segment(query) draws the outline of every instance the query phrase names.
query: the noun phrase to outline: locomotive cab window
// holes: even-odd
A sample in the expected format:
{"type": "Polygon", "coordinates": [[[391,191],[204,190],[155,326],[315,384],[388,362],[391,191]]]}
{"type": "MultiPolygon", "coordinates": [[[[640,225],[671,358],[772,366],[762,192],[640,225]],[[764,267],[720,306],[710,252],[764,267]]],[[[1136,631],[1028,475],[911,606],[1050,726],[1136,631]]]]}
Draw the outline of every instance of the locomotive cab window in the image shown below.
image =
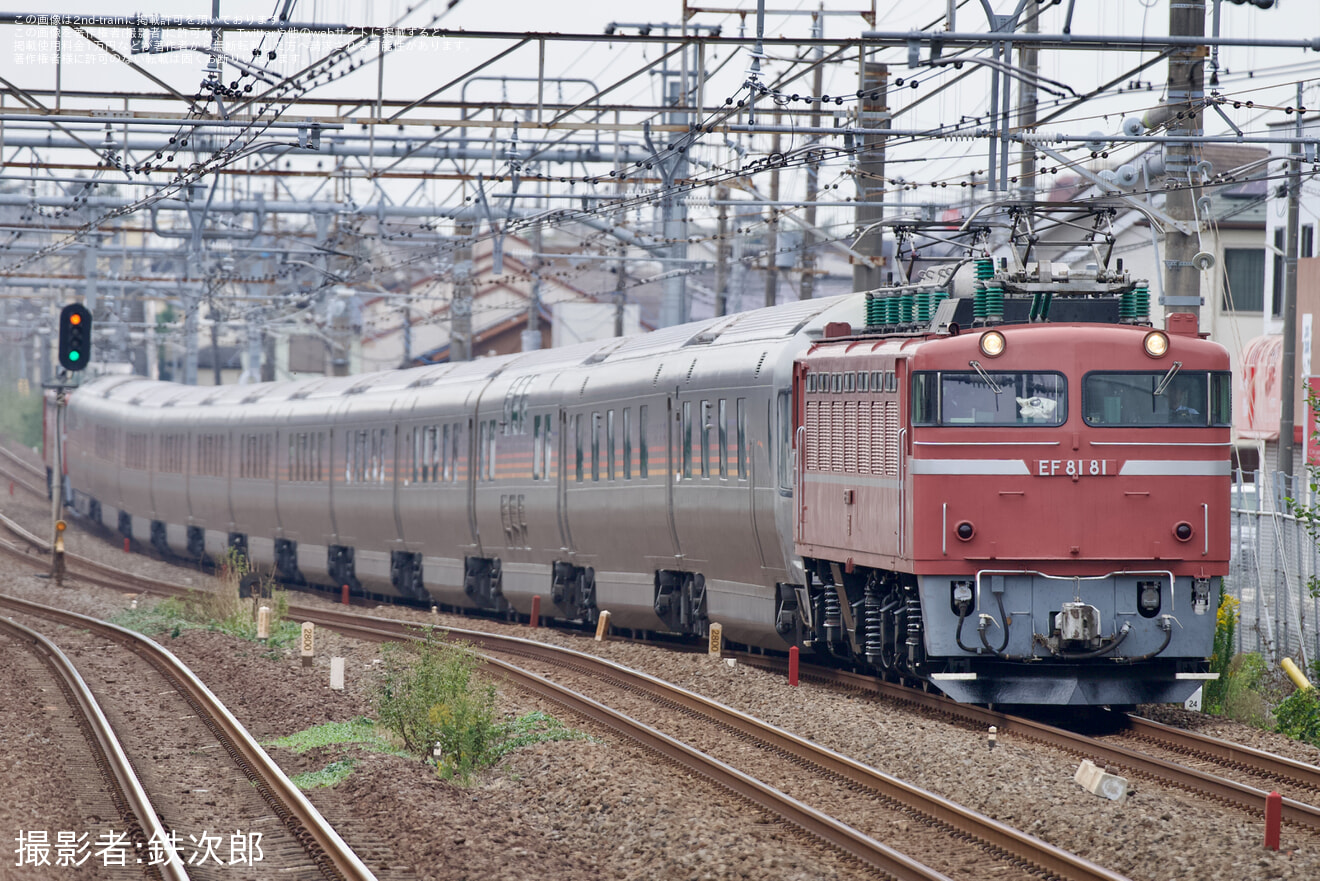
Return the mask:
{"type": "Polygon", "coordinates": [[[1083,380],[1083,411],[1085,420],[1089,425],[1110,427],[1145,426],[1223,427],[1231,425],[1231,374],[1227,372],[1181,371],[1171,373],[1167,371],[1113,373],[1088,373],[1083,380]]]}
{"type": "Polygon", "coordinates": [[[1063,374],[1040,372],[979,373],[969,372],[917,372],[912,378],[912,415],[914,424],[955,426],[960,425],[993,426],[1018,425],[1059,426],[1067,419],[1067,386],[1063,374]]]}

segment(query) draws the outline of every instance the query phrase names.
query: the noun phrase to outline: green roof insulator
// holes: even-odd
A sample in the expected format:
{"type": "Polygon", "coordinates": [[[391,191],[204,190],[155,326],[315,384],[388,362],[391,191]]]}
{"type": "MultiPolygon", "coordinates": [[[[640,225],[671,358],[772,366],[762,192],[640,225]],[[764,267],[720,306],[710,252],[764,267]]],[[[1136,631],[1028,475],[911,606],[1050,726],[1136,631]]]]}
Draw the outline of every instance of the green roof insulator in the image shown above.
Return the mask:
{"type": "Polygon", "coordinates": [[[913,294],[909,292],[901,295],[897,298],[899,302],[899,323],[906,325],[913,323],[913,314],[914,298],[913,294]]]}
{"type": "Polygon", "coordinates": [[[1038,318],[1041,306],[1041,295],[1039,292],[1033,293],[1029,319],[1030,322],[1035,322],[1038,318]]]}
{"type": "Polygon", "coordinates": [[[986,294],[986,285],[979,281],[974,283],[973,308],[973,315],[975,320],[981,320],[985,318],[986,294]]]}
{"type": "Polygon", "coordinates": [[[1004,293],[1003,289],[998,283],[986,285],[984,301],[984,317],[988,320],[1003,320],[1003,307],[1004,293]]]}
{"type": "Polygon", "coordinates": [[[1144,320],[1149,318],[1150,308],[1150,302],[1149,289],[1147,285],[1137,285],[1132,292],[1132,310],[1134,319],[1144,320]]]}
{"type": "Polygon", "coordinates": [[[914,294],[913,308],[914,310],[914,320],[919,323],[928,323],[932,314],[932,292],[926,291],[919,291],[914,294]]]}
{"type": "Polygon", "coordinates": [[[1046,291],[1044,295],[1040,318],[1043,321],[1048,320],[1048,316],[1053,297],[1053,293],[1050,291],[1046,291]]]}
{"type": "Polygon", "coordinates": [[[875,327],[882,326],[884,322],[884,300],[868,292],[866,296],[866,323],[868,327],[875,327]]]}
{"type": "Polygon", "coordinates": [[[991,279],[994,275],[994,263],[993,258],[978,258],[975,262],[975,280],[986,280],[991,279]]]}

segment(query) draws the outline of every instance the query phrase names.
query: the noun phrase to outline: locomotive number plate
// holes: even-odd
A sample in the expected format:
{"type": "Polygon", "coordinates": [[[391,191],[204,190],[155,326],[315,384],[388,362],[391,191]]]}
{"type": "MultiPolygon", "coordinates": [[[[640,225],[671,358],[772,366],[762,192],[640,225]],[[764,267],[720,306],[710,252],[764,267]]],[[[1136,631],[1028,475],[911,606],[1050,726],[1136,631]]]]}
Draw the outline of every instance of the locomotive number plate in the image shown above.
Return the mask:
{"type": "Polygon", "coordinates": [[[1037,460],[1037,476],[1095,477],[1114,476],[1120,471],[1119,461],[1111,459],[1063,459],[1045,460],[1037,460]]]}

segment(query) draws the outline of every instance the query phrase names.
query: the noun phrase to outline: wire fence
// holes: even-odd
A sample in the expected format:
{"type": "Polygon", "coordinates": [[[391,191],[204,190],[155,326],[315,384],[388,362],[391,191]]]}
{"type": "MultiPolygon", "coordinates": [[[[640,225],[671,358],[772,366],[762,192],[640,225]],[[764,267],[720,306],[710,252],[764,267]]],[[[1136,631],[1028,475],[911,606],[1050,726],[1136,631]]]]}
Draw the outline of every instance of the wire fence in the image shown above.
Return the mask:
{"type": "Polygon", "coordinates": [[[1308,508],[1320,504],[1320,497],[1312,493],[1305,475],[1288,475],[1282,472],[1249,471],[1234,473],[1231,500],[1231,564],[1225,590],[1240,602],[1236,649],[1240,652],[1257,652],[1273,664],[1289,656],[1304,668],[1320,655],[1320,597],[1311,589],[1320,573],[1320,548],[1288,506],[1289,498],[1308,508]]]}

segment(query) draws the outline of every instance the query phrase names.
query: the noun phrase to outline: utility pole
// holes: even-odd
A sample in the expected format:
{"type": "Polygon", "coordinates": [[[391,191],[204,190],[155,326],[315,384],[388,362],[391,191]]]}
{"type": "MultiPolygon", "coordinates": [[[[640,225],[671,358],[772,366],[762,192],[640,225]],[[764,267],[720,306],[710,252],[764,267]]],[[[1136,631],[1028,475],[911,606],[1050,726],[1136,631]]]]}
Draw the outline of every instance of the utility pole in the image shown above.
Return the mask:
{"type": "MultiPolygon", "coordinates": [[[[1037,91],[1035,80],[1039,64],[1039,50],[1034,44],[1026,43],[1019,46],[1019,65],[1023,72],[1019,82],[1018,130],[1025,134],[1035,131],[1037,117],[1037,91]]],[[[1020,151],[1017,193],[1022,201],[1034,201],[1036,193],[1036,154],[1034,145],[1023,141],[1020,151]]],[[[1038,34],[1040,9],[1038,3],[1033,10],[1027,12],[1023,23],[1023,32],[1027,34],[1038,34]]]]}
{"type": "Polygon", "coordinates": [[[543,261],[543,226],[538,222],[533,229],[533,248],[535,253],[526,327],[521,337],[521,347],[524,352],[541,349],[541,334],[539,326],[542,285],[541,273],[543,261]]]}
{"type": "MultiPolygon", "coordinates": [[[[816,201],[819,188],[819,163],[813,158],[808,161],[806,172],[806,185],[803,242],[801,257],[802,270],[799,297],[803,300],[813,299],[816,257],[814,248],[817,217],[816,201]]],[[[813,73],[813,97],[810,126],[817,129],[821,123],[821,106],[820,97],[823,90],[823,68],[824,46],[819,44],[815,51],[816,68],[813,73]]],[[[823,38],[824,7],[822,3],[818,14],[813,17],[812,37],[823,38]]],[[[813,144],[820,143],[819,135],[811,138],[813,144]]]]}
{"type": "Polygon", "coordinates": [[[729,281],[729,270],[730,248],[728,240],[728,202],[730,192],[727,186],[721,185],[716,188],[716,199],[719,203],[717,217],[716,261],[714,271],[715,316],[727,315],[727,300],[729,281]]]}
{"type": "MultiPolygon", "coordinates": [[[[1194,262],[1201,241],[1194,226],[1196,222],[1195,201],[1200,189],[1193,189],[1191,177],[1197,163],[1196,145],[1188,141],[1170,142],[1165,146],[1166,186],[1167,192],[1164,210],[1170,218],[1183,224],[1186,232],[1171,226],[1166,229],[1164,240],[1165,279],[1163,304],[1170,312],[1188,312],[1196,316],[1199,324],[1201,304],[1200,280],[1201,270],[1194,262]]],[[[1170,54],[1167,85],[1167,102],[1172,115],[1166,132],[1171,136],[1196,138],[1203,135],[1201,109],[1204,93],[1204,59],[1208,54],[1206,46],[1188,46],[1175,49],[1170,54]]],[[[1170,0],[1169,34],[1175,37],[1205,37],[1205,0],[1170,0]]]]}
{"type": "MultiPolygon", "coordinates": [[[[769,189],[769,199],[771,203],[767,208],[769,216],[765,255],[766,267],[764,305],[768,307],[776,305],[778,282],[777,260],[778,244],[778,208],[776,204],[779,200],[780,188],[780,176],[778,163],[772,168],[769,189]]],[[[775,131],[771,140],[771,159],[781,152],[781,134],[775,131]]],[[[777,127],[780,122],[780,112],[774,114],[774,123],[777,127]]]]}
{"type": "MultiPolygon", "coordinates": [[[[1297,281],[1299,246],[1299,220],[1301,177],[1300,139],[1303,133],[1302,115],[1299,111],[1296,115],[1295,132],[1298,139],[1290,145],[1289,160],[1283,316],[1284,321],[1281,364],[1282,386],[1277,469],[1290,476],[1294,474],[1294,426],[1296,421],[1295,404],[1296,387],[1297,281]]],[[[1297,88],[1297,108],[1302,106],[1303,86],[1299,81],[1297,88]]]]}
{"type": "MultiPolygon", "coordinates": [[[[885,195],[885,138],[881,136],[867,136],[856,141],[855,177],[857,205],[855,217],[858,231],[865,230],[883,218],[883,203],[885,195]]],[[[890,128],[890,117],[887,104],[888,65],[861,61],[859,88],[865,93],[859,105],[859,125],[865,128],[890,128]],[[878,92],[877,97],[871,98],[871,92],[878,92]]],[[[880,261],[883,240],[880,230],[876,228],[866,233],[854,247],[857,252],[871,258],[865,262],[855,262],[853,268],[853,291],[866,291],[878,288],[883,282],[880,261]]]]}
{"type": "Polygon", "coordinates": [[[454,255],[451,315],[450,362],[467,361],[472,359],[473,260],[472,239],[474,228],[471,222],[462,220],[455,223],[455,234],[461,241],[454,255]]]}

